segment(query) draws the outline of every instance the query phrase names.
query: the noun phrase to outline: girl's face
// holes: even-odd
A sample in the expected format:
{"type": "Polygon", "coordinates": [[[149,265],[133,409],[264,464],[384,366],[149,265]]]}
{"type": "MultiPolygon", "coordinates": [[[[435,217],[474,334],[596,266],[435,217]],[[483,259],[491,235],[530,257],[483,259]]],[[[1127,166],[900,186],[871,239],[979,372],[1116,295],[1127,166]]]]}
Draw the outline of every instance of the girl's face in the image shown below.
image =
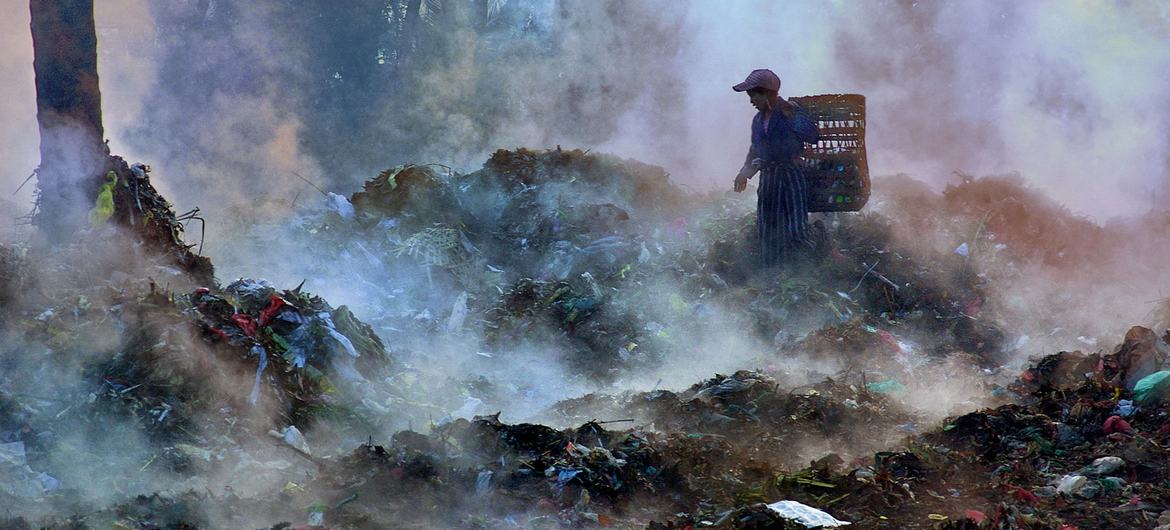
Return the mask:
{"type": "Polygon", "coordinates": [[[770,95],[768,91],[761,89],[752,89],[747,92],[750,102],[757,110],[762,112],[767,110],[771,110],[772,106],[769,96],[770,95]]]}

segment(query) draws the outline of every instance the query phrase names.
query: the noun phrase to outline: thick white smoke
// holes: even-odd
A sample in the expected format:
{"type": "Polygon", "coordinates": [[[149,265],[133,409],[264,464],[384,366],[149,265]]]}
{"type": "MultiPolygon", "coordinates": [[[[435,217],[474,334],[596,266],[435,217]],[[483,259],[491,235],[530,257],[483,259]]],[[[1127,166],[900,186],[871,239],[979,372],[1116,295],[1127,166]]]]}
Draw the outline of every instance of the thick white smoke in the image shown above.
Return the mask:
{"type": "MultiPolygon", "coordinates": [[[[784,95],[836,92],[861,92],[869,98],[869,158],[872,174],[908,173],[939,185],[956,169],[975,174],[1015,171],[1066,205],[1099,221],[1149,207],[1164,190],[1170,158],[1170,121],[1162,111],[1170,102],[1163,76],[1170,68],[1170,6],[1147,2],[1076,3],[999,1],[945,5],[925,2],[691,2],[594,9],[589,2],[527,2],[530,12],[560,18],[561,44],[550,57],[507,57],[508,64],[489,66],[490,54],[470,54],[434,73],[434,87],[419,104],[449,115],[435,127],[451,126],[450,134],[496,146],[572,142],[574,138],[598,137],[578,131],[601,121],[540,120],[565,103],[548,80],[570,75],[574,81],[647,87],[630,102],[592,96],[576,103],[575,116],[600,116],[620,112],[619,127],[592,147],[665,164],[677,179],[694,188],[726,188],[744,149],[752,108],[728,87],[755,67],[769,67],[781,74],[784,95]],[[461,118],[457,102],[478,95],[464,90],[439,90],[447,80],[497,78],[506,70],[534,80],[526,86],[508,81],[516,90],[506,103],[516,121],[488,129],[461,118]],[[605,31],[660,32],[661,41],[676,41],[648,57],[622,35],[604,36],[605,31]],[[604,18],[646,17],[657,11],[666,23],[601,24],[604,18]],[[558,55],[573,68],[559,74],[548,71],[558,55]],[[639,71],[652,72],[661,84],[637,76],[639,71]]],[[[264,8],[242,10],[240,20],[205,12],[204,3],[184,3],[218,25],[221,38],[160,36],[147,1],[102,1],[96,6],[107,133],[116,152],[153,162],[180,209],[198,206],[224,212],[233,199],[244,205],[255,188],[239,182],[284,183],[291,167],[319,173],[324,181],[354,184],[369,175],[331,175],[301,153],[305,137],[346,131],[319,131],[288,110],[305,80],[295,27],[263,22],[264,8]],[[158,85],[160,51],[175,37],[197,46],[229,42],[269,76],[249,98],[225,97],[199,107],[144,107],[143,101],[158,85]],[[182,130],[149,129],[152,123],[175,123],[176,112],[196,123],[219,124],[202,130],[203,163],[176,167],[171,154],[192,148],[182,130]],[[228,189],[209,200],[207,190],[228,189]],[[230,171],[247,165],[248,175],[230,171]]],[[[28,201],[31,185],[15,197],[11,194],[37,163],[31,54],[26,1],[4,0],[0,84],[8,97],[0,104],[0,179],[7,227],[28,201]]],[[[229,51],[213,47],[191,56],[219,62],[229,51]]],[[[371,109],[370,120],[393,120],[393,109],[371,109]]],[[[413,158],[388,143],[386,160],[413,158]]],[[[461,152],[451,155],[471,167],[480,157],[461,152]]],[[[411,146],[429,162],[443,152],[411,146]]],[[[370,159],[361,165],[378,168],[384,162],[370,159]]]]}
{"type": "MultiPolygon", "coordinates": [[[[686,98],[678,110],[687,117],[686,135],[671,154],[649,158],[679,161],[675,174],[695,183],[728,186],[747,142],[746,125],[753,111],[743,96],[728,89],[752,68],[773,68],[783,80],[782,95],[857,91],[868,96],[867,141],[872,174],[907,173],[939,185],[956,169],[972,174],[1019,172],[1025,179],[1067,206],[1102,223],[1111,216],[1144,212],[1164,190],[1170,171],[1170,120],[1164,110],[1170,103],[1164,72],[1170,71],[1170,5],[1153,2],[984,2],[949,4],[930,2],[744,2],[731,4],[697,1],[690,4],[690,38],[677,63],[687,79],[686,98]]],[[[637,153],[639,142],[617,142],[637,153]]]]}

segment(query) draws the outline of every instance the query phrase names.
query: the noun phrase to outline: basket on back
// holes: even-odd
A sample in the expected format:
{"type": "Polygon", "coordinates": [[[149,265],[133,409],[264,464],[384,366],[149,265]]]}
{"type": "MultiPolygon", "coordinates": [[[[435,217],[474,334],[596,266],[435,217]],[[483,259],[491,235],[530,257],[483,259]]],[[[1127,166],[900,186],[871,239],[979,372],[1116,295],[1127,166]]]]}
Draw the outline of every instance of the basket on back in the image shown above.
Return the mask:
{"type": "Polygon", "coordinates": [[[789,99],[801,107],[819,127],[820,138],[816,145],[807,143],[801,156],[809,184],[808,203],[810,212],[858,211],[867,203],[870,193],[870,183],[865,148],[865,97],[858,94],[832,94],[795,97],[789,99]]]}

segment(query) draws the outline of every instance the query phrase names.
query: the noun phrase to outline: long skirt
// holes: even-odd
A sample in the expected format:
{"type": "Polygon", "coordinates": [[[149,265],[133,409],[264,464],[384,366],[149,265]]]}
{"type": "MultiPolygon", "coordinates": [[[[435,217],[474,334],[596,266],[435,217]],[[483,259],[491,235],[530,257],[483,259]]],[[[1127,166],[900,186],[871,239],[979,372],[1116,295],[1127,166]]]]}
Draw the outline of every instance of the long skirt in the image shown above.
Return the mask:
{"type": "Polygon", "coordinates": [[[764,266],[776,265],[784,255],[799,248],[808,248],[812,246],[808,225],[807,181],[803,170],[795,165],[782,165],[765,168],[762,172],[758,189],[757,212],[757,223],[761,261],[764,266]]]}

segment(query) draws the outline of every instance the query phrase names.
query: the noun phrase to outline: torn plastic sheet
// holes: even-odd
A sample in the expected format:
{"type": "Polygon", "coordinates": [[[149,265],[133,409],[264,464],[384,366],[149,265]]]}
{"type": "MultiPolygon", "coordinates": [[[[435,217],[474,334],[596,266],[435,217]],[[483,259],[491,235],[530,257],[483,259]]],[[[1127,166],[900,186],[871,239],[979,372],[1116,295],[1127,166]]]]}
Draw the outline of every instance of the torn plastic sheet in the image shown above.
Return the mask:
{"type": "Polygon", "coordinates": [[[25,446],[23,442],[12,442],[10,443],[0,443],[0,462],[7,462],[19,466],[23,466],[27,464],[25,446]]]}
{"type": "Polygon", "coordinates": [[[331,316],[328,312],[319,312],[316,317],[323,323],[328,334],[339,343],[349,356],[355,358],[360,356],[351,340],[337,330],[331,316]]]}
{"type": "Polygon", "coordinates": [[[455,300],[450,317],[447,324],[447,332],[451,334],[458,333],[462,331],[468,312],[468,293],[464,290],[455,300]]]}
{"type": "Polygon", "coordinates": [[[795,501],[783,500],[766,506],[782,518],[798,523],[808,528],[830,528],[848,525],[853,523],[840,520],[823,511],[795,501]]]}
{"type": "Polygon", "coordinates": [[[333,340],[346,355],[330,355],[327,360],[338,372],[343,378],[350,380],[358,380],[363,379],[353,365],[353,359],[361,356],[352,341],[346,336],[337,330],[329,312],[316,312],[310,320],[302,317],[296,319],[290,318],[296,313],[292,311],[282,311],[278,317],[291,322],[298,320],[302,323],[284,338],[290,346],[283,356],[297,368],[304,368],[309,361],[310,354],[317,349],[320,344],[314,337],[314,327],[319,325],[318,330],[333,340]]]}
{"type": "Polygon", "coordinates": [[[483,404],[483,400],[470,396],[465,398],[464,402],[460,407],[444,417],[437,422],[438,426],[446,425],[459,418],[468,419],[473,419],[483,404]]]}
{"type": "Polygon", "coordinates": [[[306,322],[292,331],[286,338],[289,347],[284,354],[284,358],[288,360],[295,368],[303,368],[307,363],[309,352],[306,346],[311,340],[311,325],[306,322]]]}
{"type": "Polygon", "coordinates": [[[489,492],[491,488],[491,480],[493,475],[493,471],[487,470],[483,470],[478,473],[476,481],[476,496],[482,496],[489,492]]]}
{"type": "Polygon", "coordinates": [[[258,401],[260,390],[261,376],[267,365],[267,350],[261,345],[257,344],[252,347],[251,354],[258,356],[259,360],[252,389],[248,400],[250,405],[255,405],[258,401]]]}
{"type": "Polygon", "coordinates": [[[582,472],[577,469],[560,469],[557,474],[557,489],[563,489],[566,484],[582,472]]]}
{"type": "MultiPolygon", "coordinates": [[[[232,283],[225,288],[225,292],[231,294],[236,300],[236,305],[244,312],[251,313],[271,305],[271,299],[275,297],[275,287],[267,280],[254,280],[250,278],[241,278],[232,283]]],[[[261,312],[261,325],[266,325],[267,321],[261,312]]]]}
{"type": "Polygon", "coordinates": [[[352,221],[355,216],[355,209],[347,197],[331,192],[327,194],[327,201],[330,207],[344,219],[352,221]]]}

